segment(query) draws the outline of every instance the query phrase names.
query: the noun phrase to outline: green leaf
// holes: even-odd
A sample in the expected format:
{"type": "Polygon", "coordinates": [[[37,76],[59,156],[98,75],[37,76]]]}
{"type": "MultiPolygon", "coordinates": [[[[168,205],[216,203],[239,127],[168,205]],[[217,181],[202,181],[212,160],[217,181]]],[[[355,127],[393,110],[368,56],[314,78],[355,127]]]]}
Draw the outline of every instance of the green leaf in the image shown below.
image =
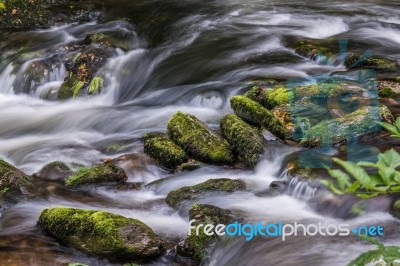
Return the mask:
{"type": "Polygon", "coordinates": [[[400,135],[400,130],[395,126],[389,123],[383,122],[379,124],[381,125],[381,126],[388,131],[396,135],[400,135]]]}
{"type": "Polygon", "coordinates": [[[328,189],[329,189],[334,193],[339,195],[343,195],[344,193],[344,192],[337,188],[335,186],[331,181],[325,180],[320,180],[320,183],[328,187],[328,189]]]}
{"type": "Polygon", "coordinates": [[[347,190],[345,189],[351,185],[350,179],[350,176],[346,173],[340,170],[334,170],[327,168],[328,173],[334,178],[336,178],[338,182],[339,186],[341,190],[347,190]]]}
{"type": "Polygon", "coordinates": [[[381,159],[385,162],[387,166],[392,168],[396,168],[400,166],[400,154],[398,153],[393,149],[392,149],[387,151],[383,154],[379,154],[378,158],[379,158],[380,161],[381,159]]]}
{"type": "Polygon", "coordinates": [[[346,193],[352,193],[356,191],[361,185],[359,181],[355,181],[352,185],[347,188],[346,193]]]}
{"type": "Polygon", "coordinates": [[[361,167],[352,162],[348,162],[341,160],[337,158],[332,159],[340,165],[350,174],[357,180],[361,183],[360,184],[366,188],[373,188],[373,185],[371,185],[371,181],[369,176],[365,170],[361,167]]]}
{"type": "Polygon", "coordinates": [[[395,125],[398,129],[400,132],[400,117],[398,117],[395,122],[395,125]]]}
{"type": "Polygon", "coordinates": [[[358,161],[357,165],[363,167],[367,167],[376,168],[378,167],[375,163],[363,161],[359,162],[358,161]]]}
{"type": "Polygon", "coordinates": [[[400,190],[400,186],[396,186],[394,187],[390,187],[389,191],[390,190],[392,192],[399,192],[400,190]]]}
{"type": "Polygon", "coordinates": [[[356,196],[361,198],[363,199],[367,199],[372,198],[378,196],[379,196],[380,193],[373,193],[369,194],[363,193],[358,193],[360,194],[356,194],[356,196]]]}

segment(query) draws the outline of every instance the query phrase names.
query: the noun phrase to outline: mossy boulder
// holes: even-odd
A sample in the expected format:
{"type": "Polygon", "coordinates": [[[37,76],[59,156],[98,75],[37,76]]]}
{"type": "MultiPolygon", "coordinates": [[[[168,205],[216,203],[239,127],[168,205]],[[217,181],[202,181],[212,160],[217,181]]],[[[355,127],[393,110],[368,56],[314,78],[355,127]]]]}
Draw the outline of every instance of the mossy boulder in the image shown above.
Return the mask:
{"type": "Polygon", "coordinates": [[[270,111],[265,108],[260,104],[256,102],[245,96],[233,96],[230,102],[232,108],[237,116],[241,118],[245,121],[255,126],[265,128],[278,138],[284,139],[288,136],[288,132],[282,122],[270,111]]]}
{"type": "Polygon", "coordinates": [[[211,179],[202,183],[193,186],[180,188],[169,193],[166,199],[168,205],[174,208],[178,207],[180,203],[184,201],[195,200],[200,199],[205,193],[212,192],[226,192],[230,193],[236,191],[245,190],[246,186],[244,182],[240,180],[235,180],[223,178],[221,179],[211,179]]]}
{"type": "Polygon", "coordinates": [[[266,108],[270,110],[278,106],[285,105],[283,104],[288,104],[293,97],[293,91],[291,91],[284,87],[278,87],[270,89],[264,89],[261,87],[256,86],[246,92],[245,96],[259,103],[266,108]]]}
{"type": "Polygon", "coordinates": [[[396,218],[400,219],[400,199],[396,199],[398,200],[395,200],[392,204],[391,210],[393,214],[396,218]]]}
{"type": "Polygon", "coordinates": [[[100,92],[104,85],[103,78],[98,75],[98,71],[105,64],[107,60],[113,53],[111,50],[103,48],[97,48],[89,47],[71,56],[66,60],[65,64],[68,71],[59,91],[58,92],[58,99],[64,100],[82,95],[94,95],[100,93],[100,92]]]}
{"type": "Polygon", "coordinates": [[[149,133],[144,136],[144,152],[151,157],[155,159],[158,164],[166,168],[174,169],[178,166],[188,161],[188,157],[184,150],[177,145],[166,137],[158,136],[154,133],[149,133]],[[154,138],[150,136],[156,135],[154,138]]]}
{"type": "Polygon", "coordinates": [[[308,147],[314,147],[323,145],[327,146],[344,141],[348,138],[353,138],[368,134],[369,133],[380,131],[381,127],[377,122],[381,121],[392,122],[394,119],[387,107],[383,106],[380,107],[376,106],[366,106],[356,111],[339,118],[324,121],[305,131],[301,141],[301,144],[308,147]]]}
{"type": "Polygon", "coordinates": [[[133,41],[134,37],[132,33],[132,32],[124,30],[115,30],[113,31],[103,31],[94,33],[87,36],[86,37],[84,41],[85,44],[97,44],[101,46],[106,46],[111,47],[118,48],[122,49],[126,51],[131,49],[135,47],[133,47],[134,42],[133,41]]]}
{"type": "Polygon", "coordinates": [[[378,93],[379,97],[384,98],[399,98],[400,96],[400,94],[395,92],[392,88],[388,87],[385,87],[385,88],[380,89],[378,93]]]}
{"type": "Polygon", "coordinates": [[[233,153],[232,148],[227,141],[213,131],[205,124],[194,116],[180,112],[176,112],[169,122],[167,127],[168,135],[172,141],[184,149],[189,156],[197,160],[205,163],[222,164],[231,164],[235,161],[235,157],[233,153]]]}
{"type": "Polygon", "coordinates": [[[111,163],[105,163],[107,164],[96,165],[90,168],[86,167],[81,168],[78,172],[73,175],[69,176],[65,181],[65,185],[69,187],[74,187],[93,184],[119,183],[127,181],[127,175],[123,169],[111,163]]]}
{"type": "Polygon", "coordinates": [[[33,199],[39,196],[44,195],[44,190],[33,183],[31,178],[23,172],[13,166],[0,158],[0,206],[4,208],[11,204],[15,204],[21,201],[33,199]]]}
{"type": "Polygon", "coordinates": [[[308,58],[320,63],[325,63],[329,61],[337,52],[338,54],[338,45],[336,42],[332,43],[333,42],[327,43],[320,43],[313,41],[306,40],[302,40],[297,43],[295,48],[294,49],[296,53],[300,55],[308,58]]]}
{"type": "MultiPolygon", "coordinates": [[[[200,235],[196,235],[195,229],[192,229],[190,236],[184,241],[178,245],[177,252],[180,255],[186,257],[190,257],[198,261],[206,261],[211,253],[212,250],[220,237],[215,234],[211,236],[206,236],[202,230],[200,230],[200,235]]],[[[215,206],[203,204],[194,204],[189,210],[189,220],[195,220],[195,222],[191,225],[196,226],[200,224],[211,224],[215,226],[219,224],[223,224],[227,225],[235,221],[234,216],[232,212],[228,210],[220,208],[215,206]]]]}
{"type": "Polygon", "coordinates": [[[38,173],[34,174],[35,177],[38,177],[43,179],[52,180],[63,180],[72,175],[73,175],[73,171],[64,163],[59,161],[55,161],[48,164],[43,167],[38,173]]]}
{"type": "Polygon", "coordinates": [[[56,237],[66,244],[88,254],[107,258],[113,261],[127,262],[131,260],[142,259],[152,259],[158,257],[162,252],[163,243],[157,235],[152,230],[152,229],[137,219],[127,218],[123,216],[101,211],[75,209],[69,208],[56,207],[43,210],[39,218],[39,224],[42,228],[56,237]]]}
{"type": "Polygon", "coordinates": [[[374,56],[366,58],[362,58],[360,54],[351,54],[346,58],[345,62],[345,66],[351,68],[362,68],[373,69],[379,71],[394,71],[398,70],[399,67],[396,61],[379,56],[374,56]]]}
{"type": "Polygon", "coordinates": [[[237,116],[232,114],[223,117],[220,122],[220,128],[223,135],[228,141],[231,145],[236,153],[243,159],[246,166],[249,167],[254,167],[263,153],[266,143],[262,135],[256,130],[237,116]]]}

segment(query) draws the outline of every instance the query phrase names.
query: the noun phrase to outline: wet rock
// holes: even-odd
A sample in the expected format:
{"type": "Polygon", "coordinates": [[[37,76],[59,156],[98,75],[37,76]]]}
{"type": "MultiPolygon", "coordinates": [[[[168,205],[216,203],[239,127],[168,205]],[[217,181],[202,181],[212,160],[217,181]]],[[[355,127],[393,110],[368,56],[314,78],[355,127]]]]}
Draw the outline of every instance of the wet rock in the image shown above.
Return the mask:
{"type": "Polygon", "coordinates": [[[379,97],[384,98],[399,98],[400,96],[400,94],[395,92],[392,88],[388,87],[385,87],[385,88],[380,89],[378,93],[379,97]]]}
{"type": "Polygon", "coordinates": [[[188,161],[188,157],[184,150],[177,145],[166,137],[161,136],[157,136],[157,134],[153,133],[149,133],[144,136],[144,152],[148,155],[156,160],[157,164],[166,168],[173,169],[182,164],[188,161]]]}
{"type": "Polygon", "coordinates": [[[280,191],[284,191],[287,187],[288,186],[288,182],[286,181],[273,181],[272,183],[271,181],[270,188],[272,189],[280,191]]]}
{"type": "Polygon", "coordinates": [[[362,68],[373,69],[379,71],[393,71],[398,70],[399,67],[396,61],[378,56],[374,56],[366,58],[362,58],[360,54],[352,54],[347,57],[345,61],[345,66],[351,68],[362,68]]]}
{"type": "Polygon", "coordinates": [[[38,173],[34,174],[34,176],[40,178],[50,180],[63,180],[72,175],[73,175],[73,171],[65,164],[64,163],[59,161],[55,161],[48,164],[43,167],[38,173]]]}
{"type": "Polygon", "coordinates": [[[8,207],[9,205],[18,203],[18,202],[36,198],[45,194],[44,190],[38,186],[33,183],[31,177],[30,177],[10,164],[1,159],[0,160],[0,206],[4,208],[8,207]]]}
{"type": "Polygon", "coordinates": [[[266,143],[262,135],[236,115],[231,114],[223,117],[220,122],[220,128],[223,135],[228,141],[231,145],[236,153],[238,153],[243,160],[246,166],[251,168],[255,166],[263,153],[266,143]]]}
{"type": "Polygon", "coordinates": [[[259,103],[266,108],[270,110],[271,110],[276,107],[289,103],[293,96],[293,93],[285,88],[286,87],[278,87],[271,89],[264,89],[260,87],[256,86],[244,94],[247,96],[247,97],[259,103]]]}
{"type": "Polygon", "coordinates": [[[300,41],[295,49],[295,52],[305,57],[309,58],[313,60],[321,63],[325,63],[336,54],[337,50],[337,46],[336,49],[333,49],[325,44],[326,45],[322,45],[314,42],[308,41],[300,41]]]}
{"type": "Polygon", "coordinates": [[[180,166],[180,170],[185,171],[193,171],[198,169],[204,166],[205,164],[202,163],[194,160],[190,160],[186,163],[184,163],[180,166]]]}
{"type": "Polygon", "coordinates": [[[395,200],[392,204],[391,210],[393,215],[394,216],[399,219],[400,219],[400,199],[396,199],[398,200],[395,200]]]}
{"type": "Polygon", "coordinates": [[[166,201],[168,205],[174,208],[178,207],[181,202],[185,201],[199,199],[203,195],[208,192],[228,192],[230,193],[236,191],[245,190],[246,186],[244,182],[240,180],[235,180],[223,178],[224,179],[211,179],[202,183],[193,186],[187,187],[183,187],[179,189],[170,192],[167,196],[166,201]]]}
{"type": "Polygon", "coordinates": [[[163,244],[159,237],[154,233],[150,227],[138,220],[125,217],[107,212],[56,207],[43,210],[39,218],[39,224],[42,228],[56,237],[66,244],[71,246],[88,254],[103,257],[115,261],[128,262],[129,260],[142,259],[151,259],[157,257],[161,254],[163,244]]]}
{"type": "Polygon", "coordinates": [[[282,123],[273,113],[266,109],[260,104],[254,101],[247,97],[243,96],[235,96],[231,98],[231,106],[237,116],[241,118],[245,121],[256,126],[265,128],[266,129],[279,138],[284,139],[288,134],[288,133],[285,127],[282,123]]]}
{"type": "Polygon", "coordinates": [[[374,106],[366,106],[354,112],[339,118],[330,120],[327,120],[320,123],[306,131],[302,140],[301,144],[307,147],[315,147],[323,145],[331,146],[332,144],[339,143],[346,140],[349,137],[358,137],[373,132],[380,131],[380,126],[375,122],[380,121],[384,121],[392,123],[394,119],[389,110],[384,106],[380,107],[374,106]]]}
{"type": "Polygon", "coordinates": [[[206,125],[194,116],[177,111],[168,123],[168,134],[171,140],[185,150],[189,156],[197,160],[205,163],[222,164],[232,164],[235,159],[232,148],[227,141],[214,132],[206,125]]]}
{"type": "MultiPolygon", "coordinates": [[[[180,243],[177,248],[177,253],[182,256],[190,257],[198,261],[205,261],[208,257],[219,238],[216,234],[209,236],[205,235],[201,229],[199,235],[197,236],[194,229],[192,229],[191,234],[188,238],[180,243]]],[[[231,223],[235,220],[232,212],[228,210],[219,208],[215,206],[202,204],[194,204],[189,210],[189,220],[195,220],[195,222],[191,225],[196,226],[200,224],[213,224],[214,226],[218,224],[224,224],[226,225],[231,223]]]]}
{"type": "Polygon", "coordinates": [[[84,41],[85,44],[97,44],[102,46],[106,46],[123,49],[125,51],[133,49],[133,39],[134,37],[132,32],[122,30],[116,31],[104,31],[91,34],[87,36],[86,37],[84,41]]]}
{"type": "Polygon", "coordinates": [[[68,177],[65,181],[65,185],[69,187],[74,187],[93,184],[119,183],[127,181],[127,175],[123,169],[111,163],[103,164],[94,166],[90,168],[86,167],[81,168],[78,172],[73,175],[68,177]]]}
{"type": "Polygon", "coordinates": [[[65,64],[68,71],[63,83],[58,93],[58,99],[64,100],[70,98],[82,95],[94,95],[99,93],[103,87],[103,78],[100,76],[96,76],[99,69],[105,64],[107,60],[113,53],[111,50],[103,48],[98,48],[88,47],[72,57],[68,58],[65,64]]]}

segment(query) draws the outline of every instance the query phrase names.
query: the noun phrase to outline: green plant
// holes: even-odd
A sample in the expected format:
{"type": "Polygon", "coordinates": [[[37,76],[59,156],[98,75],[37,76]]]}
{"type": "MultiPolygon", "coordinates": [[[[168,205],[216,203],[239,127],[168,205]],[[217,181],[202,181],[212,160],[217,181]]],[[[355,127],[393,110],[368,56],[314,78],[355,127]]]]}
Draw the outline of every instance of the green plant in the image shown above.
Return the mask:
{"type": "Polygon", "coordinates": [[[393,133],[392,137],[396,137],[400,138],[400,117],[399,117],[395,120],[397,121],[393,124],[392,124],[385,122],[379,123],[381,126],[390,132],[393,133]]]}
{"type": "Polygon", "coordinates": [[[400,173],[397,169],[400,165],[400,154],[393,149],[378,155],[378,161],[375,163],[362,161],[356,164],[356,163],[348,161],[344,161],[337,158],[333,159],[336,163],[343,167],[345,171],[337,169],[327,169],[331,177],[336,178],[339,187],[336,187],[334,183],[328,180],[319,181],[325,185],[333,192],[340,195],[350,193],[362,198],[368,198],[377,196],[381,194],[391,193],[400,191],[400,173]],[[371,168],[375,170],[376,174],[368,174],[364,168],[371,168]]]}
{"type": "Polygon", "coordinates": [[[354,260],[346,266],[354,266],[375,265],[398,265],[398,260],[400,256],[400,246],[386,246],[379,242],[377,239],[365,236],[361,236],[359,237],[377,246],[377,249],[368,251],[361,254],[354,260]]]}

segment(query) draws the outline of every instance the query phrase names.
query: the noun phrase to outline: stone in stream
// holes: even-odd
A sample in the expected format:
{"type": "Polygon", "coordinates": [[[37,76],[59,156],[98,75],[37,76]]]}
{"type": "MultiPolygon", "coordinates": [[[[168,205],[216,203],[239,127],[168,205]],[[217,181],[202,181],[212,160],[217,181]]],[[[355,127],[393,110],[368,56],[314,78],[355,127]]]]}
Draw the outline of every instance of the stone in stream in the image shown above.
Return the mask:
{"type": "Polygon", "coordinates": [[[167,204],[172,207],[176,208],[184,201],[195,200],[199,199],[207,193],[212,192],[225,192],[232,193],[230,192],[245,190],[246,184],[241,180],[236,180],[223,178],[221,179],[211,179],[199,184],[193,186],[183,187],[173,191],[169,193],[166,199],[167,204]]]}
{"type": "Polygon", "coordinates": [[[233,114],[231,114],[223,117],[220,122],[220,128],[223,135],[228,141],[231,145],[236,153],[243,159],[246,166],[251,168],[255,166],[262,155],[266,146],[266,142],[261,134],[256,130],[237,116],[233,114]]]}
{"type": "Polygon", "coordinates": [[[65,64],[68,71],[63,83],[58,93],[58,99],[63,100],[82,95],[91,95],[98,94],[101,90],[103,86],[103,78],[97,73],[100,68],[103,67],[109,57],[113,55],[112,49],[107,47],[95,48],[90,46],[68,58],[65,64]]]}
{"type": "Polygon", "coordinates": [[[135,37],[132,32],[125,30],[121,30],[116,29],[111,31],[112,30],[98,32],[90,34],[86,36],[83,42],[88,45],[93,44],[97,44],[103,46],[118,48],[122,49],[126,51],[134,48],[134,39],[135,37]]]}
{"type": "Polygon", "coordinates": [[[280,139],[285,139],[288,135],[288,131],[280,120],[270,111],[265,108],[260,104],[256,102],[245,96],[235,96],[231,98],[231,106],[237,116],[241,118],[245,121],[253,125],[264,128],[280,139]]]}
{"type": "Polygon", "coordinates": [[[213,131],[205,124],[194,116],[180,112],[176,112],[169,122],[167,127],[168,135],[172,141],[178,145],[184,150],[186,151],[189,156],[204,163],[221,164],[231,164],[235,161],[235,157],[233,153],[232,148],[227,141],[213,131]]]}
{"type": "Polygon", "coordinates": [[[331,146],[333,144],[343,142],[349,137],[358,137],[369,133],[379,131],[381,126],[376,122],[383,121],[393,123],[394,119],[389,109],[385,106],[378,107],[376,106],[366,106],[342,117],[324,121],[305,131],[304,135],[301,141],[301,145],[308,147],[317,147],[323,145],[331,146]]]}
{"type": "Polygon", "coordinates": [[[377,71],[395,71],[399,69],[399,67],[396,61],[379,56],[373,56],[365,58],[362,57],[361,54],[352,54],[347,57],[346,58],[345,62],[345,66],[349,68],[362,68],[373,69],[377,71]]]}
{"type": "Polygon", "coordinates": [[[188,161],[188,157],[184,150],[169,139],[165,136],[163,136],[158,133],[151,132],[144,135],[144,152],[148,155],[156,160],[157,164],[166,168],[174,169],[179,166],[188,161]]]}
{"type": "Polygon", "coordinates": [[[59,161],[57,161],[49,163],[42,168],[38,173],[34,174],[34,176],[40,178],[50,180],[63,180],[67,178],[72,175],[73,175],[73,171],[64,163],[59,161]]]}
{"type": "Polygon", "coordinates": [[[33,183],[31,177],[27,175],[23,172],[0,158],[0,207],[4,208],[9,206],[9,205],[18,203],[18,202],[36,198],[45,194],[44,190],[38,186],[33,183]]]}
{"type": "Polygon", "coordinates": [[[118,183],[125,182],[127,179],[127,175],[123,169],[111,163],[104,163],[106,164],[96,165],[90,168],[86,167],[81,168],[78,172],[73,175],[69,176],[65,181],[65,185],[68,187],[74,187],[93,184],[97,184],[118,183]]]}
{"type": "MultiPolygon", "coordinates": [[[[177,253],[182,256],[192,258],[198,261],[205,261],[208,257],[219,238],[216,234],[209,236],[205,235],[203,230],[199,230],[200,234],[196,235],[196,230],[192,228],[190,236],[186,239],[178,244],[177,249],[177,253]]],[[[226,225],[232,223],[235,219],[233,213],[229,210],[223,209],[212,205],[200,204],[194,204],[189,210],[189,221],[194,220],[196,221],[191,226],[196,226],[200,224],[211,224],[215,226],[219,224],[223,224],[226,225]]]]}
{"type": "Polygon", "coordinates": [[[128,262],[131,260],[146,259],[152,259],[158,257],[162,252],[163,243],[150,227],[138,220],[102,211],[86,210],[70,208],[56,207],[43,210],[40,215],[38,224],[46,231],[52,234],[66,244],[88,254],[107,258],[113,261],[128,262]]]}

